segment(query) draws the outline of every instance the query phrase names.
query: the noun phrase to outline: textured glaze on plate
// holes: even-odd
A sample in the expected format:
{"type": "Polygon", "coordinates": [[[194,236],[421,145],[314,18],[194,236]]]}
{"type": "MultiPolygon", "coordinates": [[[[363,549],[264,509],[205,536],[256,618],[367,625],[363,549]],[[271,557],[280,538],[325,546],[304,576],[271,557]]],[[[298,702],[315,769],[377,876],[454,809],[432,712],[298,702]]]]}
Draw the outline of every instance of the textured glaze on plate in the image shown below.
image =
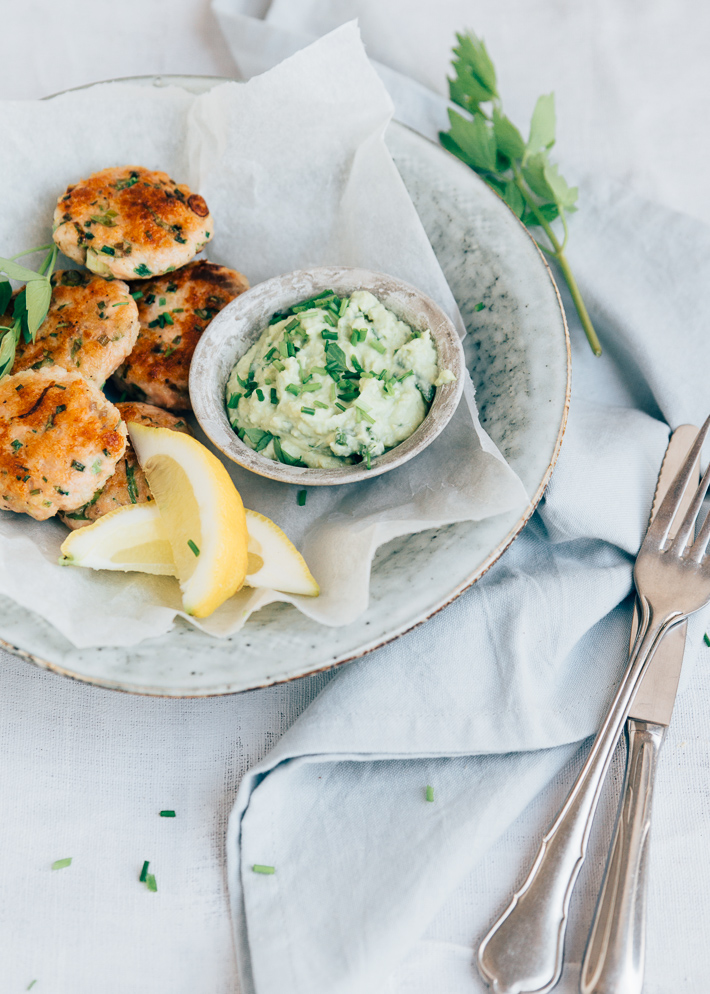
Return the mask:
{"type": "MultiPolygon", "coordinates": [[[[388,129],[387,142],[420,216],[470,332],[464,344],[483,424],[526,486],[532,502],[523,514],[505,514],[477,523],[462,523],[396,540],[378,550],[373,566],[370,607],[358,622],[335,630],[314,624],[289,605],[274,604],[254,614],[243,631],[229,640],[213,639],[179,621],[169,634],[131,648],[75,649],[40,617],[0,597],[0,636],[6,647],[49,668],[105,687],[170,696],[222,694],[258,687],[308,674],[364,654],[425,620],[473,583],[496,561],[528,520],[549,479],[563,436],[569,399],[569,341],[558,295],[547,266],[531,238],[505,205],[469,168],[434,144],[397,124],[388,129]]],[[[170,82],[201,93],[222,80],[163,76],[162,84],[170,82]]]]}
{"type": "Polygon", "coordinates": [[[462,393],[464,356],[460,341],[453,324],[437,304],[414,287],[391,276],[362,269],[339,267],[319,267],[287,274],[265,281],[231,301],[212,321],[200,338],[190,368],[189,391],[194,412],[204,432],[227,457],[254,473],[286,483],[306,485],[339,485],[370,479],[397,467],[417,455],[439,435],[454,414],[462,393]],[[262,456],[241,441],[230,424],[225,407],[225,388],[234,366],[260,336],[273,314],[285,310],[330,288],[342,297],[359,290],[368,290],[401,319],[415,329],[429,329],[437,347],[439,368],[450,370],[456,378],[454,382],[437,388],[431,408],[421,425],[404,442],[375,458],[369,471],[363,463],[330,469],[293,467],[262,456]]]}

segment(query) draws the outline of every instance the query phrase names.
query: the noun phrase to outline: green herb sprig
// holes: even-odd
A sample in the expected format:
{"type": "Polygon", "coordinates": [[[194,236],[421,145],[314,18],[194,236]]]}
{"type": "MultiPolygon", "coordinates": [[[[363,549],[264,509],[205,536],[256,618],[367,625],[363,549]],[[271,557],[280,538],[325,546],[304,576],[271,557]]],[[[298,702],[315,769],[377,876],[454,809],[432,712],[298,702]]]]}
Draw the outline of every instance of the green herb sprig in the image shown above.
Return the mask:
{"type": "Polygon", "coordinates": [[[520,132],[503,112],[494,66],[482,40],[471,31],[456,35],[458,44],[453,50],[455,78],[449,80],[450,100],[468,113],[467,117],[449,108],[450,130],[439,134],[442,145],[476,171],[502,198],[527,227],[541,227],[547,239],[546,245],[536,237],[538,246],[556,261],[566,281],[589,343],[595,355],[602,355],[600,343],[565,254],[569,233],[566,217],[576,209],[577,187],[570,187],[550,160],[550,152],[555,142],[556,117],[553,93],[539,97],[532,115],[529,136],[526,142],[520,132]],[[558,219],[564,232],[561,241],[551,225],[558,219]]]}
{"type": "Polygon", "coordinates": [[[12,298],[13,291],[9,279],[25,282],[25,287],[16,295],[12,315],[12,324],[8,327],[0,327],[0,380],[11,372],[15,359],[16,348],[22,336],[26,342],[34,342],[37,332],[45,320],[51,301],[52,290],[50,281],[57,256],[57,247],[53,243],[19,253],[8,259],[0,258],[0,271],[6,278],[0,277],[0,315],[4,314],[12,298]],[[16,259],[41,251],[49,252],[37,272],[16,263],[16,259]]]}

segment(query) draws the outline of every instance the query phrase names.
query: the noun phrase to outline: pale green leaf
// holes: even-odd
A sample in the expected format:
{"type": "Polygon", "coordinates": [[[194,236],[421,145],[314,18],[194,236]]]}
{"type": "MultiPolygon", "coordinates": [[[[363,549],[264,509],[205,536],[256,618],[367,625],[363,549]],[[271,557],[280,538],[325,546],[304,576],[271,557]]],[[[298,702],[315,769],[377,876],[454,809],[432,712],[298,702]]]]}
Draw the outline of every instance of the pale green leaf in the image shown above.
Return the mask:
{"type": "Polygon", "coordinates": [[[548,94],[538,98],[532,117],[527,148],[528,153],[536,153],[541,149],[548,149],[554,144],[555,138],[556,118],[555,111],[554,94],[548,94]]]}
{"type": "Polygon", "coordinates": [[[544,167],[544,172],[545,178],[549,187],[553,193],[555,203],[559,206],[567,210],[574,207],[577,199],[578,191],[576,187],[570,188],[565,180],[559,173],[557,165],[547,162],[544,167]]]}
{"type": "Polygon", "coordinates": [[[475,115],[472,120],[467,120],[450,108],[449,115],[451,126],[449,135],[464,153],[467,161],[474,169],[484,171],[495,171],[496,165],[496,141],[492,130],[481,115],[475,115]]]}
{"type": "Polygon", "coordinates": [[[52,291],[49,280],[44,279],[27,283],[26,290],[27,322],[29,333],[33,341],[37,331],[44,321],[50,304],[52,291]]]}
{"type": "Polygon", "coordinates": [[[555,198],[554,193],[548,182],[545,170],[548,165],[547,152],[540,152],[535,155],[531,156],[523,167],[523,175],[528,185],[535,195],[547,201],[554,202],[555,198]]]}
{"type": "MultiPolygon", "coordinates": [[[[472,74],[488,92],[490,96],[497,96],[497,86],[495,69],[486,49],[484,42],[469,30],[464,34],[457,34],[458,46],[453,49],[455,55],[462,68],[467,68],[472,74]]],[[[458,69],[457,61],[453,64],[458,69]]]]}
{"type": "Polygon", "coordinates": [[[519,131],[505,115],[501,113],[495,108],[493,114],[493,124],[498,150],[510,160],[517,160],[523,157],[525,149],[525,143],[519,131]]]}
{"type": "Polygon", "coordinates": [[[518,218],[522,218],[525,208],[525,201],[517,185],[512,180],[507,182],[502,192],[502,196],[506,203],[516,215],[518,218]]]}
{"type": "Polygon", "coordinates": [[[450,99],[454,102],[468,110],[473,110],[479,103],[491,100],[491,93],[483,86],[468,72],[459,69],[457,76],[454,80],[449,79],[450,99]]]}
{"type": "Polygon", "coordinates": [[[45,279],[42,275],[18,264],[12,260],[5,259],[0,257],[0,272],[4,273],[10,278],[26,282],[45,279]]]}
{"type": "Polygon", "coordinates": [[[17,332],[13,329],[7,331],[4,335],[0,344],[0,379],[10,372],[14,363],[17,340],[17,332]]]}

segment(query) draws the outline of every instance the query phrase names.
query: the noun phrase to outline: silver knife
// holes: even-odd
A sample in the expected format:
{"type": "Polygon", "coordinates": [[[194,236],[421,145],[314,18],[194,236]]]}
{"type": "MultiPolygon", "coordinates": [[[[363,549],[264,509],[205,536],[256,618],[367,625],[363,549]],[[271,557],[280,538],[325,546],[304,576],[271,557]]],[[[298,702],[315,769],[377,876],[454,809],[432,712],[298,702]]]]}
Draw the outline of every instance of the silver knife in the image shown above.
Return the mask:
{"type": "MultiPolygon", "coordinates": [[[[681,671],[687,631],[687,620],[666,633],[651,661],[634,698],[626,724],[627,758],[622,799],[613,842],[583,961],[580,983],[581,994],[641,994],[644,970],[646,903],[650,827],[653,785],[658,758],[666,729],[670,722],[681,671]]],[[[661,469],[651,512],[651,521],[695,439],[698,428],[684,424],[672,434],[661,469]]],[[[689,485],[686,498],[674,520],[681,523],[695,488],[689,485]]],[[[632,625],[631,646],[635,641],[638,624],[638,609],[636,605],[632,625]]]]}

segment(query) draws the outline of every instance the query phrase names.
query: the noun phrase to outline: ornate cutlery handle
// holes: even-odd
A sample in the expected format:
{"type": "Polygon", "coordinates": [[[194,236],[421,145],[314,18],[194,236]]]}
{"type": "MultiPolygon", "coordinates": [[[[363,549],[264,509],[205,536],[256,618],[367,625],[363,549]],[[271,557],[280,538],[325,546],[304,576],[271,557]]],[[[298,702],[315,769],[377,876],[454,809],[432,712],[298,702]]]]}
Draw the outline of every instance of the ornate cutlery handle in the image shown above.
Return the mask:
{"type": "Polygon", "coordinates": [[[647,604],[643,603],[639,634],[627,670],[604,722],[593,744],[588,757],[562,809],[544,838],[528,877],[479,947],[478,966],[481,975],[497,994],[544,994],[556,984],[561,974],[568,909],[573,888],[586,855],[587,844],[603,781],[634,695],[646,666],[663,634],[679,617],[650,621],[647,604]]]}
{"type": "Polygon", "coordinates": [[[646,901],[652,794],[657,762],[666,726],[628,718],[627,729],[628,752],[622,803],[612,848],[583,961],[580,988],[582,994],[641,994],[644,969],[646,901]]]}

